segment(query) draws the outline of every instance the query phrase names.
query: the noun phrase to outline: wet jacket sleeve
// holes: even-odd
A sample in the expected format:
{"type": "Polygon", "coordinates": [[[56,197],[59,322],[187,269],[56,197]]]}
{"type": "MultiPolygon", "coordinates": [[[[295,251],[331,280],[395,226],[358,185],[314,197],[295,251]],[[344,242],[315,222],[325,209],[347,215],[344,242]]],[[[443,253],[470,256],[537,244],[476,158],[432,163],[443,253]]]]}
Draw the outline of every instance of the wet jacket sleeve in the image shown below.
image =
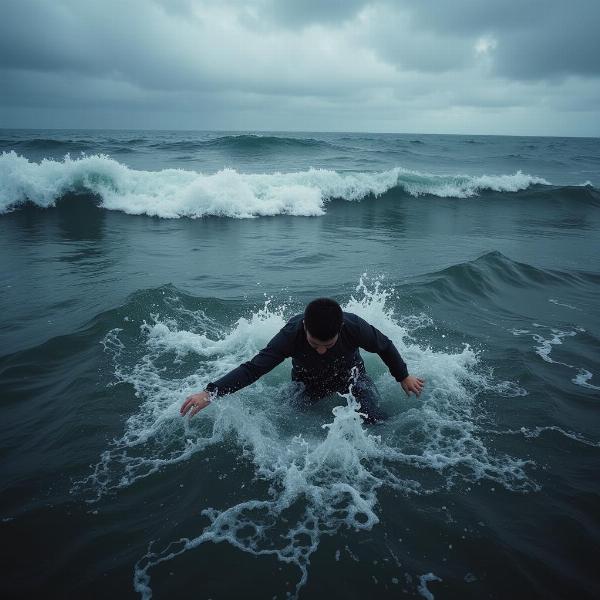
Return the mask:
{"type": "Polygon", "coordinates": [[[392,376],[399,382],[403,380],[409,375],[407,366],[392,341],[380,331],[358,316],[356,320],[357,329],[356,334],[358,346],[369,352],[378,354],[388,368],[392,376]]]}
{"type": "Polygon", "coordinates": [[[218,397],[232,393],[251,384],[274,368],[291,355],[294,336],[292,328],[288,324],[255,356],[249,361],[242,364],[219,379],[206,385],[206,390],[212,393],[216,392],[218,397]]]}

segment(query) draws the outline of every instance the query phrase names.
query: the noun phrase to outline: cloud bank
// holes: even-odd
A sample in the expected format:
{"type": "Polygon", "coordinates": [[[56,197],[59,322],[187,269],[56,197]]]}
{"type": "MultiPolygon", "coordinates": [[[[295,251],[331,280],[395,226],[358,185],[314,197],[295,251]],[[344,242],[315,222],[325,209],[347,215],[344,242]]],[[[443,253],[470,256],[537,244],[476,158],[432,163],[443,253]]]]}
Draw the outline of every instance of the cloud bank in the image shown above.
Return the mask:
{"type": "Polygon", "coordinates": [[[86,127],[263,130],[322,130],[563,135],[600,136],[600,37],[595,29],[600,19],[600,3],[590,0],[558,1],[460,0],[450,3],[433,0],[303,0],[139,0],[98,2],[69,0],[7,0],[0,23],[0,76],[4,82],[0,98],[0,127],[86,127]]]}

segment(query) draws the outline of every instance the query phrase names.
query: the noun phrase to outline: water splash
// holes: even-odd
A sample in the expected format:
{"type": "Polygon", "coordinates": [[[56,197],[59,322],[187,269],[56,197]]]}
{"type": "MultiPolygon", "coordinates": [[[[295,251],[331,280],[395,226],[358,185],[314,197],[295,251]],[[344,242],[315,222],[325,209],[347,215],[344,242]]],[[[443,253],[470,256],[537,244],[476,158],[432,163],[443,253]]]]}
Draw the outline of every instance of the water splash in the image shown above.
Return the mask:
{"type": "Polygon", "coordinates": [[[257,555],[273,555],[281,562],[294,565],[300,570],[295,595],[307,581],[311,556],[324,535],[334,535],[342,529],[367,531],[379,524],[377,493],[384,486],[406,495],[431,494],[465,481],[489,480],[521,493],[538,488],[525,472],[531,461],[500,454],[485,445],[478,423],[477,395],[498,385],[480,366],[479,354],[465,344],[461,349],[438,351],[419,345],[410,335],[409,323],[422,321],[422,315],[403,321],[393,311],[403,300],[392,290],[384,288],[381,278],[371,282],[365,274],[343,308],[362,316],[391,338],[413,371],[427,380],[426,392],[418,399],[403,399],[398,383],[384,370],[377,356],[364,356],[368,370],[381,373],[376,378],[390,420],[372,429],[365,427],[350,389],[339,397],[328,418],[316,409],[300,418],[288,404],[292,391],[286,366],[280,366],[252,386],[216,400],[191,421],[181,417],[178,410],[185,397],[251,357],[292,317],[285,305],[274,306],[272,301],[220,331],[215,321],[198,312],[193,319],[172,300],[169,315],[154,314],[134,332],[114,329],[105,336],[104,348],[113,361],[116,380],[131,385],[140,401],[139,410],[128,418],[124,433],[110,445],[89,477],[75,485],[74,491],[96,494],[94,499],[113,493],[176,463],[181,463],[207,447],[231,440],[250,462],[257,480],[268,483],[268,492],[250,480],[238,500],[228,507],[209,507],[202,512],[211,522],[198,537],[179,539],[156,553],[151,546],[135,567],[134,586],[144,598],[151,598],[151,569],[209,541],[225,541],[239,549],[257,555]]]}

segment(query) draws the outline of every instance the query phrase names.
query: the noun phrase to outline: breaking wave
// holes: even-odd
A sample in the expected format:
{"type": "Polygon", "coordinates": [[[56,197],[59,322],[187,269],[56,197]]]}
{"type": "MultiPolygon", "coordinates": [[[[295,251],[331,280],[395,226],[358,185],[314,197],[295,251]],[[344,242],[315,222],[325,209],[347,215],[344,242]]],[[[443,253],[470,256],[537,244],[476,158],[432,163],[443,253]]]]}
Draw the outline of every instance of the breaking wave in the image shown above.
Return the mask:
{"type": "Polygon", "coordinates": [[[214,216],[240,218],[281,215],[314,216],[324,215],[327,202],[333,199],[359,201],[369,197],[377,197],[393,190],[415,197],[422,196],[469,198],[487,191],[502,192],[518,192],[535,185],[550,185],[545,179],[518,172],[511,175],[443,176],[408,170],[400,167],[380,172],[341,173],[330,170],[312,168],[306,171],[283,173],[245,174],[229,168],[209,175],[180,169],[149,171],[132,169],[105,155],[84,156],[73,160],[68,154],[62,161],[45,159],[36,164],[12,151],[0,156],[0,213],[8,212],[28,203],[43,208],[54,207],[67,193],[90,194],[98,198],[102,208],[133,214],[169,218],[214,216]]]}

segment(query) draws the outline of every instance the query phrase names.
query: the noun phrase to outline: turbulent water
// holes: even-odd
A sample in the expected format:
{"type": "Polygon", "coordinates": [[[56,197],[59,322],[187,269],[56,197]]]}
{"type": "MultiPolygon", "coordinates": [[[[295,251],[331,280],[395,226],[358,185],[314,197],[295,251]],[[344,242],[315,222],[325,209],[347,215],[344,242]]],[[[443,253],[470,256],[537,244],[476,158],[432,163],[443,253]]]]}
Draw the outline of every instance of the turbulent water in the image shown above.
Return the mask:
{"type": "Polygon", "coordinates": [[[418,135],[2,130],[0,134],[0,424],[3,597],[117,598],[390,598],[404,595],[427,598],[596,598],[600,593],[595,557],[600,540],[600,317],[600,141],[596,139],[418,135]],[[406,397],[377,356],[363,352],[367,369],[379,387],[388,422],[365,427],[350,393],[326,399],[306,413],[292,407],[289,360],[248,388],[217,400],[191,420],[178,415],[184,398],[254,355],[310,298],[332,295],[349,311],[364,317],[393,340],[413,373],[427,380],[422,397],[406,397]]]}

